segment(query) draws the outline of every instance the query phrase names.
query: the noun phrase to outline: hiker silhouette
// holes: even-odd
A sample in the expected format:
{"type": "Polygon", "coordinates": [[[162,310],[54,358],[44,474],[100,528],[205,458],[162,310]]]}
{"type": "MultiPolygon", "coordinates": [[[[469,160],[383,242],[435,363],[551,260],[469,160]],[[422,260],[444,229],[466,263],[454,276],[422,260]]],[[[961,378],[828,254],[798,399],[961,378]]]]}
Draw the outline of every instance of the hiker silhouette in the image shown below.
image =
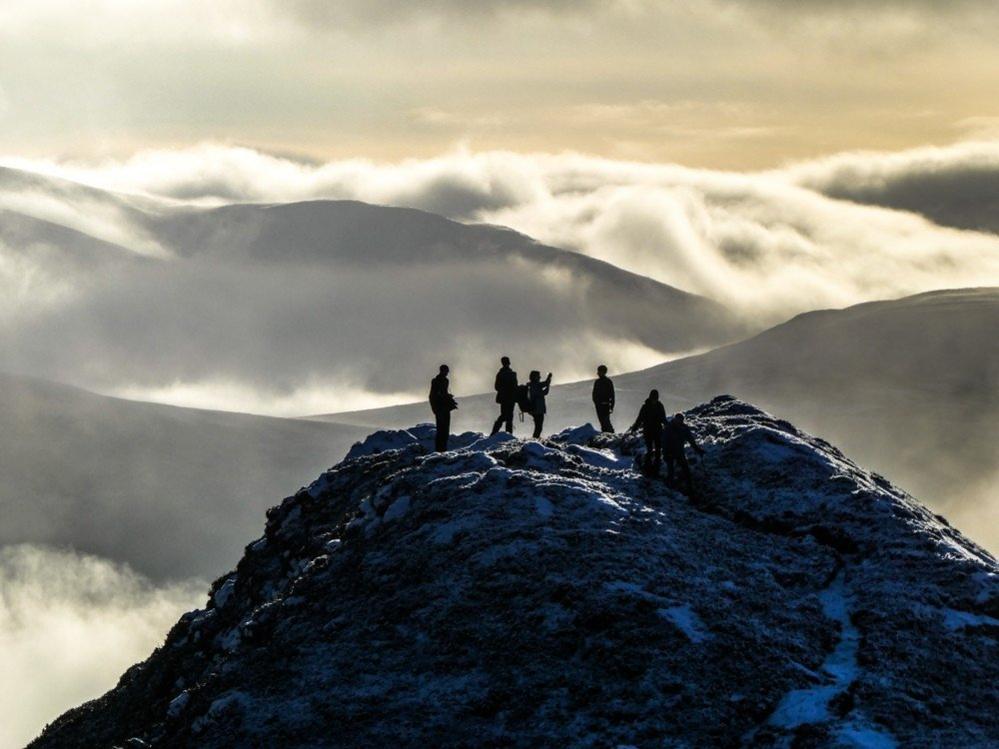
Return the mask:
{"type": "Polygon", "coordinates": [[[688,493],[692,492],[693,488],[690,467],[685,452],[685,447],[688,442],[699,455],[703,455],[704,451],[697,442],[682,413],[677,413],[666,425],[663,436],[663,448],[667,466],[667,482],[672,484],[675,480],[674,469],[674,462],[679,464],[686,487],[688,493]]]}
{"type": "Polygon", "coordinates": [[[614,433],[614,428],[610,420],[610,414],[614,411],[615,399],[615,392],[612,380],[606,376],[608,367],[602,364],[597,367],[597,378],[593,384],[592,399],[595,406],[601,432],[614,433]]]}
{"type": "Polygon", "coordinates": [[[435,450],[439,452],[446,451],[450,430],[450,412],[458,407],[453,395],[449,391],[449,382],[448,378],[449,368],[446,364],[441,364],[439,370],[439,374],[432,378],[429,395],[429,403],[435,417],[436,426],[435,443],[435,450]]]}
{"type": "Polygon", "coordinates": [[[533,437],[537,439],[541,436],[546,410],[546,403],[545,398],[549,392],[553,374],[549,372],[546,379],[542,381],[539,370],[530,371],[528,386],[528,398],[531,408],[530,412],[534,421],[533,437]]]}
{"type": "Polygon", "coordinates": [[[513,433],[514,410],[517,400],[518,381],[516,372],[510,368],[510,359],[505,355],[501,359],[501,367],[497,373],[495,379],[494,388],[496,392],[496,402],[500,407],[500,413],[493,426],[490,436],[495,435],[504,424],[508,433],[513,433]]]}
{"type": "Polygon", "coordinates": [[[663,428],[667,422],[665,409],[659,398],[659,390],[653,389],[641,407],[635,422],[627,431],[632,432],[641,427],[646,447],[646,452],[643,467],[646,471],[654,475],[658,475],[663,453],[663,428]]]}

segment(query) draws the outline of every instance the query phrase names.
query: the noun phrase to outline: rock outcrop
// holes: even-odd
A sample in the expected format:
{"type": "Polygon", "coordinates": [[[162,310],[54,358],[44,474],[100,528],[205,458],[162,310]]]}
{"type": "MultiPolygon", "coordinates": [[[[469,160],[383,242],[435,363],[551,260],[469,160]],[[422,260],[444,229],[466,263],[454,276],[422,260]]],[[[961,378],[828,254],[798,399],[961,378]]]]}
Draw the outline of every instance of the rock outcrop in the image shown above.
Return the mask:
{"type": "Polygon", "coordinates": [[[633,470],[641,449],[636,436],[598,435],[586,426],[540,442],[462,434],[448,453],[430,454],[426,428],[375,434],[317,481],[269,511],[265,534],[250,545],[236,569],[213,583],[206,608],[185,614],[151,658],[129,670],[111,692],[57,719],[31,747],[578,747],[834,747],[982,747],[999,745],[999,563],[883,478],[858,468],[832,446],[741,402],[723,396],[688,413],[707,453],[695,470],[697,493],[690,498],[633,470]]]}

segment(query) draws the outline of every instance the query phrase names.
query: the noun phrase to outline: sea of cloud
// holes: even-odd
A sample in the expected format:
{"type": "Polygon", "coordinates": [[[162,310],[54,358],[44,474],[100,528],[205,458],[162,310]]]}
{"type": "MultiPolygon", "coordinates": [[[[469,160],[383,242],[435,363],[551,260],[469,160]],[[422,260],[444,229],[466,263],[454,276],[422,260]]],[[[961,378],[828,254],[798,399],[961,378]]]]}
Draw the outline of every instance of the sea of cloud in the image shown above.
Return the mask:
{"type": "MultiPolygon", "coordinates": [[[[177,263],[140,216],[232,202],[279,203],[329,198],[417,208],[462,221],[503,224],[552,245],[565,247],[726,305],[757,330],[799,313],[944,288],[999,285],[999,239],[994,211],[999,200],[999,142],[974,142],[894,153],[849,153],[757,173],[720,172],[668,164],[625,162],[570,153],[533,155],[460,149],[434,158],[385,163],[356,159],[322,163],[221,144],[141,152],[125,160],[85,163],[0,158],[0,163],[46,176],[36,182],[9,171],[0,182],[0,206],[123,248],[135,258],[115,265],[101,247],[70,248],[65,237],[46,234],[46,245],[14,253],[15,235],[0,258],[0,278],[7,300],[0,342],[21,371],[133,397],[287,414],[385,404],[417,395],[412,373],[387,365],[392,358],[434,369],[437,356],[450,356],[465,372],[465,388],[484,388],[497,347],[534,358],[546,351],[562,363],[565,376],[584,375],[595,358],[645,367],[676,353],[636,334],[648,312],[636,307],[615,347],[605,311],[598,314],[576,285],[539,273],[522,273],[502,262],[464,265],[460,259],[367,267],[356,258],[323,271],[289,262],[258,266],[177,263]],[[460,309],[462,332],[450,351],[443,321],[460,309]],[[51,178],[65,178],[130,197],[83,190],[51,178]],[[506,335],[527,325],[536,331],[530,340],[506,335]],[[646,355],[617,356],[627,348],[646,355]]],[[[628,316],[626,303],[614,303],[614,314],[628,316]]]]}
{"type": "Polygon", "coordinates": [[[185,149],[142,152],[128,159],[97,164],[58,163],[3,159],[3,163],[72,178],[109,189],[204,203],[293,201],[322,198],[350,199],[423,209],[461,220],[500,223],[554,245],[572,248],[682,289],[714,298],[767,324],[816,307],[833,307],[934,289],[999,284],[999,241],[994,210],[999,200],[999,141],[965,143],[893,153],[848,153],[760,173],[732,173],[661,164],[625,162],[574,154],[527,154],[459,150],[435,158],[384,163],[361,160],[318,162],[271,155],[249,148],[210,144],[185,149]]]}
{"type": "Polygon", "coordinates": [[[206,584],[194,581],[156,587],[127,567],[101,558],[38,546],[14,545],[0,548],[0,649],[4,664],[0,671],[0,747],[22,747],[39,733],[45,724],[69,708],[96,697],[112,687],[126,668],[150,655],[180,614],[203,603],[206,584]]]}

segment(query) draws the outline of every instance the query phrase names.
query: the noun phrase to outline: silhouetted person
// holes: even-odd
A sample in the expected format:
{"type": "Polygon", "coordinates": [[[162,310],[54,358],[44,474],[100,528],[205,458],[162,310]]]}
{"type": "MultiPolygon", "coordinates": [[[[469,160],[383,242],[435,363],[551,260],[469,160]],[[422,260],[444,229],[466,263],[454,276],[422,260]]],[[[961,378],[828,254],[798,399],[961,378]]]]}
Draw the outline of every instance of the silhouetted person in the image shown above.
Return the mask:
{"type": "Polygon", "coordinates": [[[662,458],[663,446],[663,429],[667,422],[665,409],[659,398],[658,390],[653,389],[642,406],[635,422],[628,431],[635,431],[641,427],[646,447],[646,452],[643,469],[658,476],[662,458]]]}
{"type": "Polygon", "coordinates": [[[663,447],[667,465],[667,482],[673,483],[675,479],[674,470],[674,463],[679,463],[688,494],[693,489],[690,469],[685,452],[685,446],[689,443],[699,455],[703,455],[704,451],[697,443],[692,431],[686,424],[683,413],[678,413],[667,423],[663,437],[663,447]]]}
{"type": "Polygon", "coordinates": [[[451,411],[457,408],[457,404],[449,389],[449,366],[441,364],[439,374],[432,379],[429,394],[429,403],[434,414],[436,423],[435,450],[439,452],[446,451],[450,429],[450,417],[451,411]]]}
{"type": "Polygon", "coordinates": [[[548,373],[547,378],[542,382],[539,371],[535,370],[530,372],[528,387],[528,397],[534,422],[533,438],[537,439],[541,436],[546,410],[546,403],[545,398],[549,392],[553,373],[548,373]]]}
{"type": "Polygon", "coordinates": [[[593,385],[592,397],[602,432],[613,433],[614,428],[610,420],[610,414],[614,411],[615,399],[614,383],[606,376],[607,368],[604,364],[597,367],[598,376],[593,385]]]}
{"type": "Polygon", "coordinates": [[[500,407],[500,413],[493,426],[490,436],[496,434],[504,424],[507,432],[513,434],[514,409],[516,404],[518,386],[517,373],[510,368],[510,358],[503,356],[501,360],[501,367],[496,375],[494,387],[496,391],[496,402],[500,407]]]}

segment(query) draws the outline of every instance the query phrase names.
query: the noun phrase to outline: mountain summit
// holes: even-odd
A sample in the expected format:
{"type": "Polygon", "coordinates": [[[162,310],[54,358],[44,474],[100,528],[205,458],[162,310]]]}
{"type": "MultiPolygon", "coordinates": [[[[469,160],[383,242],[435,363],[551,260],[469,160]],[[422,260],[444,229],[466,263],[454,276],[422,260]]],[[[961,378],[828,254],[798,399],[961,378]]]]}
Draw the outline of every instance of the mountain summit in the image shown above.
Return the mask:
{"type": "Polygon", "coordinates": [[[31,747],[323,747],[746,746],[985,747],[999,744],[994,708],[999,702],[999,562],[881,477],[860,469],[829,444],[742,402],[721,396],[687,414],[707,452],[696,473],[699,492],[692,500],[632,470],[640,449],[635,436],[597,435],[589,426],[567,431],[543,442],[464,434],[449,453],[429,454],[427,428],[375,433],[315,482],[268,512],[265,535],[249,545],[237,569],[214,582],[206,608],[185,614],[151,658],[127,671],[113,691],[57,719],[31,747]]]}

